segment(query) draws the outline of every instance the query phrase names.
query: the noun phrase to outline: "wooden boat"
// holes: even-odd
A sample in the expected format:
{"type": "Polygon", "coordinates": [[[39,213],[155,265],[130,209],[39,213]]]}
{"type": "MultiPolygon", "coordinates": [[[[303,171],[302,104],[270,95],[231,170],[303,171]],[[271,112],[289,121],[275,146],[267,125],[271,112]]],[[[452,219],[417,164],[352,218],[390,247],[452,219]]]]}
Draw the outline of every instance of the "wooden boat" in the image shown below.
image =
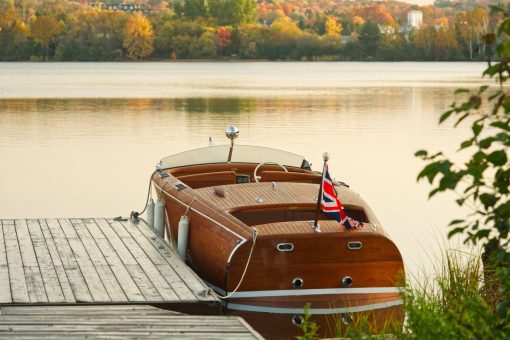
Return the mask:
{"type": "Polygon", "coordinates": [[[320,230],[313,225],[322,174],[311,170],[310,165],[302,156],[276,149],[233,144],[239,130],[230,126],[226,132],[231,141],[230,145],[212,146],[176,154],[162,159],[152,178],[158,197],[165,202],[168,240],[178,244],[179,224],[183,215],[189,218],[189,232],[184,253],[185,262],[220,296],[229,296],[223,299],[226,313],[242,316],[263,335],[269,338],[288,338],[302,333],[298,325],[303,321],[304,305],[309,303],[313,321],[318,322],[320,335],[333,336],[336,328],[349,323],[356,315],[363,314],[381,326],[387,321],[402,321],[403,311],[398,288],[404,274],[403,262],[398,249],[383,230],[376,216],[362,198],[342,183],[335,183],[335,188],[344,205],[347,215],[364,223],[362,228],[348,230],[321,212],[319,216],[320,230]]]}

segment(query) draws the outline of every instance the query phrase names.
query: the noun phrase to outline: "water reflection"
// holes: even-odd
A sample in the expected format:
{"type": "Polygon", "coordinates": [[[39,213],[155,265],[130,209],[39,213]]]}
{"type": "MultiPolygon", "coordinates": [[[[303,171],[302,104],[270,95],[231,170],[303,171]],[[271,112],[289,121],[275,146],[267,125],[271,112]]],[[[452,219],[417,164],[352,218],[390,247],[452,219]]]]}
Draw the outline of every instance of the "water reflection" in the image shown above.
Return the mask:
{"type": "Polygon", "coordinates": [[[399,246],[408,265],[414,267],[437,242],[431,235],[431,230],[441,230],[456,213],[456,209],[447,198],[427,202],[425,186],[416,184],[415,177],[421,165],[412,155],[417,149],[425,147],[431,150],[454,149],[462,132],[437,125],[438,116],[454,99],[452,89],[424,87],[372,88],[346,88],[336,95],[322,95],[243,97],[215,97],[112,99],[2,99],[0,103],[0,217],[67,217],[116,216],[140,209],[144,199],[148,177],[157,161],[164,156],[192,148],[206,146],[210,135],[217,144],[228,143],[222,132],[227,124],[237,124],[241,131],[239,142],[279,148],[303,155],[314,164],[320,164],[322,151],[331,152],[330,168],[335,177],[347,182],[368,201],[391,236],[399,246]]]}

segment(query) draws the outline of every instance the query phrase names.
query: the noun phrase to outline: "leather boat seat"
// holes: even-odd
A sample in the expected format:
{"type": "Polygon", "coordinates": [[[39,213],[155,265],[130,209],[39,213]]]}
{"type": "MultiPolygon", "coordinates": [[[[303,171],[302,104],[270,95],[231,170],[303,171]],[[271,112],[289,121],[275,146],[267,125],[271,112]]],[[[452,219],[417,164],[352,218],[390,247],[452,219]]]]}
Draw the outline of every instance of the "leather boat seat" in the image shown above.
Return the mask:
{"type": "Polygon", "coordinates": [[[236,171],[217,171],[219,172],[198,173],[200,174],[185,175],[176,177],[181,181],[190,187],[194,189],[222,185],[232,184],[236,184],[236,171]]]}
{"type": "Polygon", "coordinates": [[[301,173],[295,172],[273,171],[261,171],[261,182],[273,182],[271,181],[279,182],[293,182],[306,183],[319,184],[322,178],[320,174],[301,173]]]}

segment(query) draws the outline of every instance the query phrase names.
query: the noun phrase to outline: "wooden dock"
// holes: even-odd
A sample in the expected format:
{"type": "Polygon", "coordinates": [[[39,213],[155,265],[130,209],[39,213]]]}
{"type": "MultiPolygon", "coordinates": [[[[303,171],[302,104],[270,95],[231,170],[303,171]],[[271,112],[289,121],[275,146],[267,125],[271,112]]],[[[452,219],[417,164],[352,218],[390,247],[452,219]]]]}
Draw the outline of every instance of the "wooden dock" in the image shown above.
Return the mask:
{"type": "Polygon", "coordinates": [[[156,233],[144,223],[134,224],[130,221],[119,221],[101,218],[85,219],[34,219],[0,220],[0,306],[12,305],[109,304],[147,304],[190,314],[220,314],[221,304],[217,299],[204,293],[206,286],[180,259],[156,233]]]}
{"type": "Polygon", "coordinates": [[[82,305],[80,306],[15,306],[0,307],[0,339],[98,339],[153,339],[170,338],[245,339],[261,339],[260,335],[251,328],[245,321],[237,317],[215,316],[191,316],[147,306],[102,306],[82,305]]]}

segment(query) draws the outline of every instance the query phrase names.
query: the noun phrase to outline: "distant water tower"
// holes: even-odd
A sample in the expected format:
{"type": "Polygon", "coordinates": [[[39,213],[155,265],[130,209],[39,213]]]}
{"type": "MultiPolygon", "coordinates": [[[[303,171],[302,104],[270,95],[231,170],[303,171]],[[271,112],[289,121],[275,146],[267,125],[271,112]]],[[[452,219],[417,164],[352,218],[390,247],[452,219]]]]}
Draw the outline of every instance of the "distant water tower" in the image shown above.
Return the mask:
{"type": "Polygon", "coordinates": [[[410,11],[409,11],[407,16],[408,24],[409,25],[407,25],[409,29],[419,29],[421,26],[423,22],[423,14],[421,11],[417,10],[412,10],[410,11]]]}

